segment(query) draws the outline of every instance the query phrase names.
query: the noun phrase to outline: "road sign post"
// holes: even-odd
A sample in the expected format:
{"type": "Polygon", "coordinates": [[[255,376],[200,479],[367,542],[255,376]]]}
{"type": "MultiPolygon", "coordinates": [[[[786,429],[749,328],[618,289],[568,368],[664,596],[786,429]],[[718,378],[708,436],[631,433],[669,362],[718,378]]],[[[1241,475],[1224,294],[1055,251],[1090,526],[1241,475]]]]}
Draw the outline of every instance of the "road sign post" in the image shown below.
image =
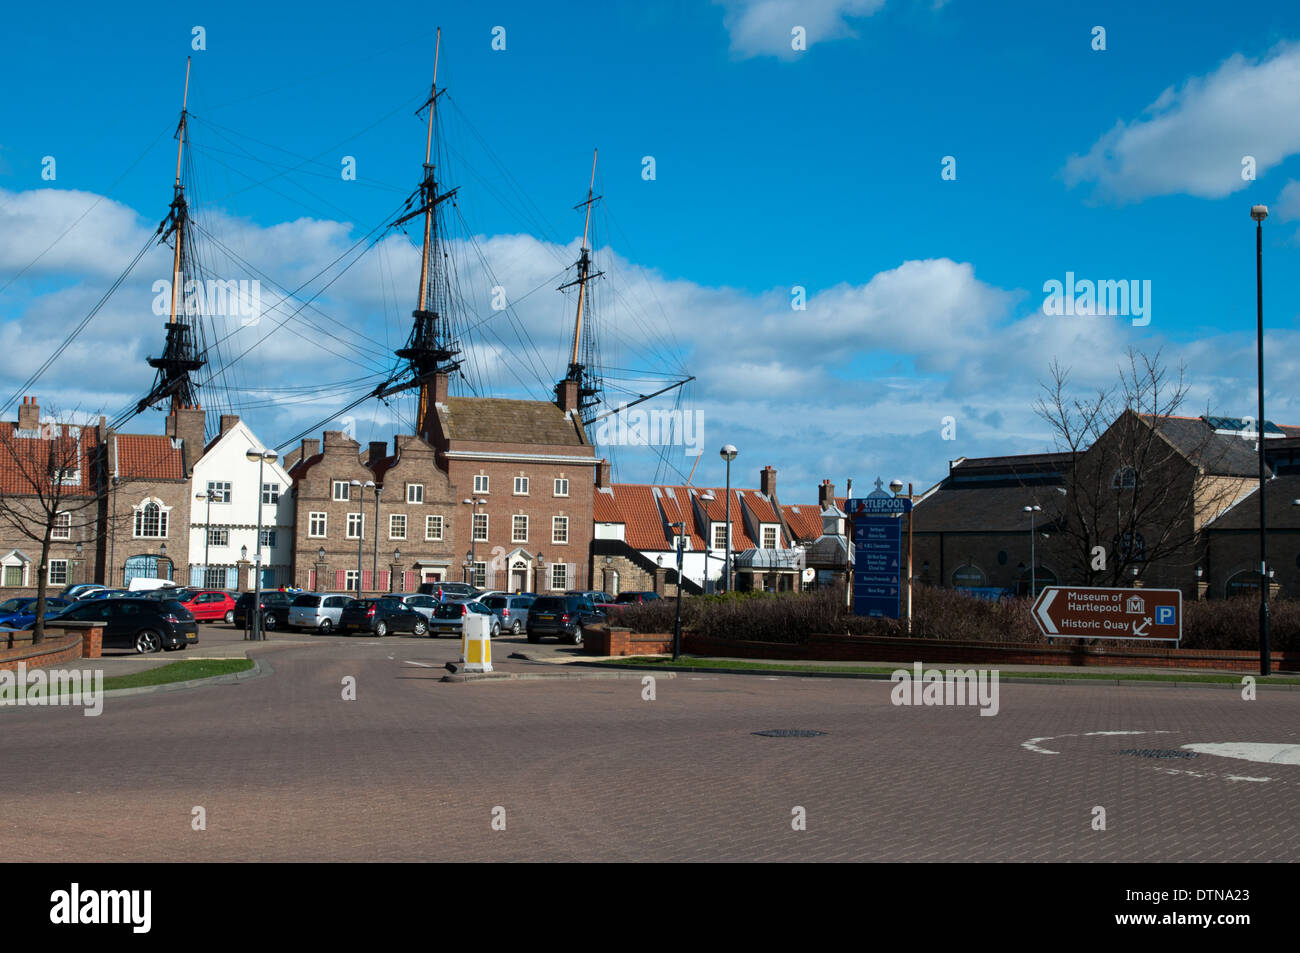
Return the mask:
{"type": "Polygon", "coordinates": [[[911,500],[882,493],[862,498],[851,498],[846,501],[845,512],[852,519],[854,548],[853,599],[853,614],[879,618],[899,619],[903,564],[901,522],[898,516],[911,511],[911,500]]]}
{"type": "Polygon", "coordinates": [[[1033,604],[1033,618],[1043,635],[1049,638],[1101,638],[1180,642],[1182,627],[1182,594],[1180,590],[1139,588],[1129,589],[1077,586],[1050,586],[1043,589],[1033,604]]]}

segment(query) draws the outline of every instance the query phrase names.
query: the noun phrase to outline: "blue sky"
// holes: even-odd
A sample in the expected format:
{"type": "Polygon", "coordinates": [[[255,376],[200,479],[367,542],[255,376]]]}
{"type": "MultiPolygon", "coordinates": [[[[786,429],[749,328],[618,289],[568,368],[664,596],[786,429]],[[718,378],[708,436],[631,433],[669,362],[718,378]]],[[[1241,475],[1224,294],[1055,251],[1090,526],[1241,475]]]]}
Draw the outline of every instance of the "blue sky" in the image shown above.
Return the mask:
{"type": "MultiPolygon", "coordinates": [[[[750,471],[777,466],[783,499],[812,499],[819,479],[898,477],[928,486],[954,457],[1050,449],[1051,436],[1029,407],[1053,357],[1073,367],[1080,388],[1113,381],[1116,360],[1132,345],[1186,362],[1193,391],[1184,412],[1250,413],[1254,403],[1252,202],[1273,207],[1265,234],[1272,419],[1300,424],[1288,387],[1298,306],[1288,283],[1300,210],[1300,137],[1290,129],[1299,99],[1300,11],[1263,7],[1244,18],[1223,5],[868,0],[459,6],[315,4],[290,10],[240,3],[117,10],[88,5],[13,9],[0,74],[9,93],[0,141],[0,219],[11,216],[0,259],[0,367],[18,381],[62,339],[167,210],[185,55],[193,52],[194,161],[214,233],[282,282],[308,277],[391,211],[418,178],[424,127],[412,114],[431,78],[434,26],[444,28],[440,78],[453,104],[443,109],[465,218],[512,298],[536,287],[574,253],[591,147],[599,145],[614,275],[666,342],[638,350],[639,328],[611,297],[609,362],[697,375],[682,406],[701,412],[707,452],[695,481],[717,481],[716,444],[736,442],[750,471]],[[1136,328],[1124,317],[1043,316],[1043,282],[1077,277],[1151,281],[1151,324],[1136,328]],[[102,196],[90,215],[20,279],[10,279],[102,196]],[[259,188],[248,185],[306,157],[319,157],[259,188]],[[521,192],[531,206],[525,217],[495,198],[521,192]],[[356,157],[358,181],[339,177],[341,156],[356,157]],[[794,285],[807,288],[807,310],[789,309],[794,285]],[[206,50],[190,51],[193,26],[206,28],[206,50]],[[57,179],[40,179],[42,157],[56,157],[57,179]],[[807,49],[790,49],[794,25],[806,28],[807,49]],[[957,440],[941,439],[942,417],[957,420],[957,440]],[[1241,179],[1244,155],[1257,158],[1256,180],[1241,179]],[[506,51],[491,49],[493,26],[506,28],[506,51]],[[942,157],[956,159],[956,180],[940,178],[942,157]],[[1105,27],[1106,50],[1093,50],[1093,27],[1105,27]],[[656,179],[641,178],[645,155],[655,157],[656,179]],[[500,176],[478,137],[512,177],[500,176]]],[[[253,426],[273,445],[330,413],[330,401],[274,406],[283,389],[362,376],[405,334],[415,290],[408,247],[394,246],[329,290],[320,305],[370,347],[371,360],[344,365],[282,332],[242,361],[238,395],[253,426]]],[[[161,329],[144,296],[152,270],[86,330],[86,344],[33,387],[45,404],[113,412],[152,383],[142,356],[158,352],[161,329]]],[[[558,372],[568,302],[545,288],[515,310],[558,372]]],[[[402,424],[400,409],[356,410],[358,439],[380,439],[402,424]]],[[[625,447],[615,456],[619,480],[652,479],[658,457],[625,447]]],[[[518,390],[513,376],[488,372],[494,394],[518,390]]],[[[490,283],[471,277],[471,295],[484,300],[490,283]]],[[[674,465],[686,472],[693,460],[674,450],[674,465]]],[[[132,424],[157,431],[157,414],[132,424]]]]}

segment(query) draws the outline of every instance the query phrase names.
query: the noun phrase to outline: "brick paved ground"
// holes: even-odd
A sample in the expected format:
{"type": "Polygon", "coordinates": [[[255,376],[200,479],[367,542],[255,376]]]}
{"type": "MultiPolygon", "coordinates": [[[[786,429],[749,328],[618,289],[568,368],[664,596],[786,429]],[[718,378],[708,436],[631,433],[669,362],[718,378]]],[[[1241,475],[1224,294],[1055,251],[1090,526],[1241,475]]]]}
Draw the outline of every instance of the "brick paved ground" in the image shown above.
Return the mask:
{"type": "Polygon", "coordinates": [[[976,709],[893,707],[886,681],[686,675],[657,682],[657,701],[643,701],[637,680],[441,684],[441,663],[455,655],[454,640],[329,639],[254,647],[276,670],[269,677],[186,692],[109,699],[99,719],[68,708],[0,711],[7,769],[0,774],[0,800],[29,807],[0,816],[0,844],[9,860],[1297,860],[1300,853],[1295,807],[1300,766],[1259,764],[1210,756],[1174,761],[1120,755],[1123,748],[1174,748],[1190,742],[1249,741],[1300,744],[1300,692],[1261,692],[1253,703],[1226,689],[1002,685],[1000,714],[981,718],[976,709]],[[755,737],[752,732],[770,728],[817,728],[830,734],[808,739],[755,737]],[[191,808],[206,808],[207,831],[191,831],[191,808]],[[341,700],[341,679],[357,678],[357,701],[341,700]],[[1093,806],[1106,808],[1108,830],[1091,830],[1093,806]],[[794,806],[807,809],[807,831],[790,829],[794,806]],[[1084,735],[1102,729],[1169,733],[1127,736],[1084,735]],[[505,807],[507,830],[491,830],[493,807],[505,807]],[[1049,736],[1040,746],[1059,754],[1036,754],[1021,743],[1049,736]]]}

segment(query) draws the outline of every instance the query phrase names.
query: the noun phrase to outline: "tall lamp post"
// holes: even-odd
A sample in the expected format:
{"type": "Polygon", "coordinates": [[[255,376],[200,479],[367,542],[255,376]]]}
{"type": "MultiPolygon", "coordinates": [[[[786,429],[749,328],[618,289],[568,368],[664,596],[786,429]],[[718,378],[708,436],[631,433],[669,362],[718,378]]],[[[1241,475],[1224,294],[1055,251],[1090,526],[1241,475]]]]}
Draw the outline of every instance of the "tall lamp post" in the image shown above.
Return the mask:
{"type": "Polygon", "coordinates": [[[349,482],[351,487],[358,488],[358,545],[356,591],[356,597],[359,601],[362,596],[362,569],[364,530],[364,488],[375,488],[374,482],[370,480],[364,482],[354,479],[349,482]]]}
{"type": "Polygon", "coordinates": [[[730,517],[730,465],[737,458],[738,450],[734,445],[727,444],[720,449],[720,456],[726,463],[725,519],[726,525],[726,544],[724,570],[725,580],[725,591],[729,594],[732,588],[731,548],[732,536],[732,527],[730,517]]]}
{"type": "Polygon", "coordinates": [[[205,588],[208,584],[207,577],[210,564],[209,558],[210,546],[210,527],[211,505],[217,495],[209,489],[207,492],[194,494],[197,501],[206,501],[207,505],[205,525],[205,542],[203,576],[201,583],[205,588]]]}
{"type": "Polygon", "coordinates": [[[1271,675],[1270,638],[1270,612],[1268,602],[1268,591],[1269,585],[1267,571],[1264,432],[1265,416],[1264,381],[1264,346],[1262,280],[1262,222],[1268,217],[1268,208],[1264,205],[1254,205],[1251,210],[1251,217],[1256,223],[1257,325],[1258,419],[1257,423],[1259,495],[1260,600],[1259,627],[1260,676],[1271,675]]]}
{"type": "Polygon", "coordinates": [[[375,485],[375,517],[373,530],[375,537],[372,576],[373,585],[378,588],[378,548],[380,536],[380,496],[382,492],[382,485],[375,485]]]}
{"type": "Polygon", "coordinates": [[[470,564],[469,572],[474,574],[474,582],[469,577],[465,580],[467,584],[477,586],[476,579],[475,557],[476,527],[476,517],[478,513],[478,506],[486,504],[487,500],[477,498],[463,499],[463,504],[472,505],[471,528],[471,549],[469,555],[470,564]]]}
{"type": "Polygon", "coordinates": [[[1030,566],[1031,582],[1031,600],[1036,599],[1036,566],[1035,543],[1035,514],[1041,511],[1041,506],[1036,504],[1031,506],[1025,505],[1022,510],[1030,516],[1030,532],[1031,554],[1030,566]]]}
{"type": "Polygon", "coordinates": [[[278,456],[273,450],[262,451],[251,449],[246,452],[246,460],[258,462],[256,538],[254,575],[255,579],[255,586],[252,616],[252,640],[262,640],[264,636],[261,625],[261,607],[262,525],[262,511],[264,466],[266,462],[274,463],[278,456]]]}

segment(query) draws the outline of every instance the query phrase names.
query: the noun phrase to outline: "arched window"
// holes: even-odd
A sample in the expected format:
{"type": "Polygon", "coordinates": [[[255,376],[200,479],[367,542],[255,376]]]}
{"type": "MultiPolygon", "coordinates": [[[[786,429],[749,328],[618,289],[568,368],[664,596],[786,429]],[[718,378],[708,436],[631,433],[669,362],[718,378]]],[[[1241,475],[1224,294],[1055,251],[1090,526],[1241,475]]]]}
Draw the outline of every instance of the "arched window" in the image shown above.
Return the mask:
{"type": "Polygon", "coordinates": [[[1244,570],[1233,575],[1225,582],[1225,597],[1257,595],[1260,587],[1260,575],[1258,571],[1252,570],[1244,570]]]}
{"type": "Polygon", "coordinates": [[[134,538],[165,538],[168,534],[168,524],[169,508],[163,507],[158,500],[147,499],[139,506],[134,508],[134,538]]]}
{"type": "Polygon", "coordinates": [[[1137,476],[1135,468],[1127,465],[1116,470],[1112,478],[1112,488],[1123,489],[1132,489],[1136,487],[1137,483],[1137,476]]]}
{"type": "Polygon", "coordinates": [[[987,576],[982,570],[971,563],[957,568],[951,573],[951,583],[954,588],[981,588],[987,586],[987,576]]]}
{"type": "Polygon", "coordinates": [[[1056,574],[1044,566],[1038,565],[1031,574],[1030,568],[1025,568],[1017,582],[1016,590],[1018,595],[1023,596],[1037,595],[1044,587],[1057,585],[1058,579],[1056,574]]]}

